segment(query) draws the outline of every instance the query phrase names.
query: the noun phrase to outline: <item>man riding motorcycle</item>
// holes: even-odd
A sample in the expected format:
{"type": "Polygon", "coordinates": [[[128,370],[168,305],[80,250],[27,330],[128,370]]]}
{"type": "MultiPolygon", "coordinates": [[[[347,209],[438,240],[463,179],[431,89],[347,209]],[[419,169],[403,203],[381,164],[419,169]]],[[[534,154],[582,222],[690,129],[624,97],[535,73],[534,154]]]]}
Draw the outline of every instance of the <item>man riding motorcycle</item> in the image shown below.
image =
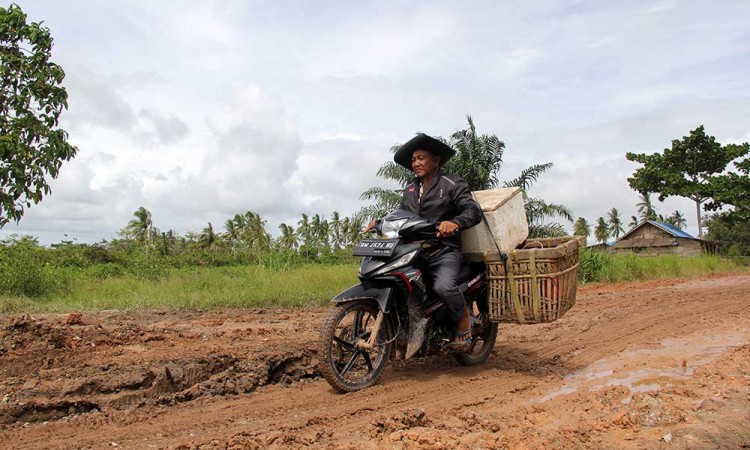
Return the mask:
{"type": "Polygon", "coordinates": [[[459,176],[443,174],[441,167],[455,154],[454,150],[445,144],[421,132],[398,149],[393,158],[396,163],[414,172],[416,179],[404,189],[401,208],[435,221],[438,225],[438,239],[426,242],[424,247],[429,247],[429,251],[425,253],[424,267],[432,280],[432,289],[436,296],[447,306],[456,325],[455,339],[450,346],[454,351],[462,351],[471,345],[471,317],[464,298],[457,285],[457,277],[462,263],[460,232],[478,224],[482,219],[481,208],[473,198],[466,182],[459,176]]]}

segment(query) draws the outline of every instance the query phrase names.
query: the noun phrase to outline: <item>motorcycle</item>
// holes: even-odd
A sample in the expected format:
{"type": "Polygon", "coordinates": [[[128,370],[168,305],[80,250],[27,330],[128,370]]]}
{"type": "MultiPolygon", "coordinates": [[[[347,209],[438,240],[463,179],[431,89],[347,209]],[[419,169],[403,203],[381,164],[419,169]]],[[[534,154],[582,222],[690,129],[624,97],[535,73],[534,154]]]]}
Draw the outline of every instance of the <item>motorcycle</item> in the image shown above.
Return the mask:
{"type": "Polygon", "coordinates": [[[436,239],[437,224],[408,211],[397,210],[376,223],[377,238],[363,238],[354,249],[354,255],[362,257],[358,275],[361,282],[333,297],[334,306],[319,334],[319,353],[321,373],[332,387],[341,392],[352,392],[370,387],[379,380],[389,360],[399,357],[405,361],[415,357],[444,353],[451,353],[459,364],[469,366],[483,363],[489,356],[494,346],[498,328],[488,317],[487,283],[484,263],[469,263],[462,266],[458,278],[459,288],[463,294],[471,314],[472,327],[471,331],[472,341],[468,349],[458,352],[449,350],[455,334],[455,325],[446,306],[435,297],[420,266],[420,255],[436,249],[425,242],[436,239]]]}

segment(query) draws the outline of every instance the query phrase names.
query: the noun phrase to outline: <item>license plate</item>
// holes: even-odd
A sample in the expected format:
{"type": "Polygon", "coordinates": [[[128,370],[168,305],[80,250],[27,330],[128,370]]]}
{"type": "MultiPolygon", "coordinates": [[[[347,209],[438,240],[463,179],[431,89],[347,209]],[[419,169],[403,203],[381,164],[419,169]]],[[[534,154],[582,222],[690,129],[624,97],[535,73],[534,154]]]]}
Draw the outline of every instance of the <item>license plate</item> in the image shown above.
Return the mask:
{"type": "Polygon", "coordinates": [[[391,256],[398,242],[398,239],[362,239],[353,250],[353,256],[384,256],[386,257],[391,256]]]}

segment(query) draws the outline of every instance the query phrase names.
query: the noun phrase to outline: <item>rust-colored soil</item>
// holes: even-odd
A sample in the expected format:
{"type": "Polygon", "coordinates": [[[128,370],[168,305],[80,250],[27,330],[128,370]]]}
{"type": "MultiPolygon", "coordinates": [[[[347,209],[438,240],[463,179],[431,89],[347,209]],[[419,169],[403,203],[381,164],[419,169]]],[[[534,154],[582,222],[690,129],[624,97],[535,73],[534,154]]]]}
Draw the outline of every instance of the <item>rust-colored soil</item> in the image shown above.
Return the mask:
{"type": "Polygon", "coordinates": [[[146,312],[134,313],[111,312],[0,317],[0,448],[405,448],[508,448],[512,449],[571,448],[677,449],[750,448],[750,275],[736,275],[695,280],[587,287],[580,292],[577,305],[563,318],[553,324],[533,326],[502,325],[494,354],[485,365],[469,368],[458,366],[451,357],[434,357],[390,365],[379,385],[347,396],[334,393],[316,370],[316,339],[327,310],[250,310],[203,313],[146,312]]]}

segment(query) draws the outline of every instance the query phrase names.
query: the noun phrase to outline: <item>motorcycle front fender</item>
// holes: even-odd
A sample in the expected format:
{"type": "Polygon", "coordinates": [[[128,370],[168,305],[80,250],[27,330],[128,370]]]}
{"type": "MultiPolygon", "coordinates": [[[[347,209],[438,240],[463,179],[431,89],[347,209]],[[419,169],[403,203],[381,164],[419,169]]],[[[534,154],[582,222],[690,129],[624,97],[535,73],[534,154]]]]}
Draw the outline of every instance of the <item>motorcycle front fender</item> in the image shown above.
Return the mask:
{"type": "Polygon", "coordinates": [[[377,302],[381,311],[388,314],[389,300],[393,292],[393,288],[389,287],[367,288],[360,284],[358,284],[349,288],[335,296],[332,300],[335,303],[343,303],[363,299],[371,299],[377,302]]]}

